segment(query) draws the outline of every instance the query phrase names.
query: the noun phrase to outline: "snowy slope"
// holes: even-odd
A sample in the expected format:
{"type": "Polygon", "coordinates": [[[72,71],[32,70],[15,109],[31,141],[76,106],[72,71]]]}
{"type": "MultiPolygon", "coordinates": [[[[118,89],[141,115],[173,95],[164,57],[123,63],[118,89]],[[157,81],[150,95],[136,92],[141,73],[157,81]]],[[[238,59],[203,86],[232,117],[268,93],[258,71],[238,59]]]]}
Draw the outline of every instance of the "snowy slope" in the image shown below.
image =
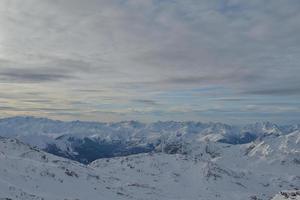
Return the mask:
{"type": "Polygon", "coordinates": [[[105,200],[110,199],[125,199],[125,198],[106,188],[105,183],[100,174],[95,172],[92,168],[83,165],[79,163],[54,156],[32,148],[14,139],[10,139],[0,138],[0,199],[2,198],[22,200],[72,200],[76,199],[89,200],[101,199],[105,200]]]}
{"type": "Polygon", "coordinates": [[[277,194],[274,198],[271,199],[274,200],[300,200],[300,190],[298,191],[283,191],[279,193],[281,194],[277,194]]]}
{"type": "Polygon", "coordinates": [[[93,168],[98,168],[99,171],[107,173],[114,177],[108,184],[113,188],[122,189],[123,193],[132,196],[137,196],[137,199],[183,199],[187,200],[198,199],[209,200],[220,199],[224,200],[259,199],[268,200],[281,190],[292,190],[300,188],[300,164],[297,160],[300,156],[300,132],[295,132],[288,135],[270,139],[256,143],[243,145],[227,145],[215,143],[205,143],[192,147],[190,153],[185,155],[177,154],[172,155],[163,153],[134,155],[127,157],[104,159],[97,160],[90,164],[93,168]]]}
{"type": "MultiPolygon", "coordinates": [[[[0,138],[0,198],[31,200],[72,200],[79,199],[83,200],[106,199],[158,200],[229,200],[248,200],[268,200],[273,197],[277,200],[284,197],[280,191],[298,191],[300,187],[300,164],[298,160],[300,156],[300,132],[296,131],[286,135],[266,137],[248,144],[234,145],[203,141],[182,144],[176,154],[158,153],[150,153],[96,160],[87,166],[80,163],[55,156],[33,148],[15,139],[0,138]]],[[[290,199],[296,199],[291,194],[290,199]]]]}

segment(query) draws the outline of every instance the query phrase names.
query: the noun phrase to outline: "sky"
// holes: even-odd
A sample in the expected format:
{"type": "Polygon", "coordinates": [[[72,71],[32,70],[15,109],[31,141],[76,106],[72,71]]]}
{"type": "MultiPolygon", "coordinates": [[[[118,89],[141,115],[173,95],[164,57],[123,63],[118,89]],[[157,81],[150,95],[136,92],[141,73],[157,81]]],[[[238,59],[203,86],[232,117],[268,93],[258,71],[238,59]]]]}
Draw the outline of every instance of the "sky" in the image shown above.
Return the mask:
{"type": "Polygon", "coordinates": [[[248,123],[258,121],[270,121],[282,123],[300,123],[300,0],[294,0],[146,0],[0,0],[0,118],[25,115],[68,120],[116,121],[129,120],[152,121],[165,120],[188,121],[218,121],[228,123],[248,123]]]}

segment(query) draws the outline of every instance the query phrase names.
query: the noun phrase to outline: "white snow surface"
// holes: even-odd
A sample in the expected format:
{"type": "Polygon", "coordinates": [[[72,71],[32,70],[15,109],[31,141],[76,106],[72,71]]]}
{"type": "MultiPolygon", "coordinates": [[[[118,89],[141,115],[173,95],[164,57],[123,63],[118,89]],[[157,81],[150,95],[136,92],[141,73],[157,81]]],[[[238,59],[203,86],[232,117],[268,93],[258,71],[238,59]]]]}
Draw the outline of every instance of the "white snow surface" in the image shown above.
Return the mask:
{"type": "Polygon", "coordinates": [[[278,194],[273,198],[271,199],[274,200],[300,200],[300,191],[282,191],[282,192],[278,194]]]}
{"type": "Polygon", "coordinates": [[[35,200],[72,200],[79,199],[86,200],[101,199],[105,200],[110,199],[124,199],[119,195],[112,191],[106,188],[105,181],[100,175],[102,174],[89,167],[73,161],[54,156],[50,154],[40,151],[22,143],[15,139],[10,139],[0,138],[0,199],[35,200]]]}
{"type": "MultiPolygon", "coordinates": [[[[33,148],[15,139],[0,138],[0,198],[28,200],[102,200],[128,199],[137,200],[246,200],[270,200],[268,199],[279,200],[286,198],[279,192],[284,191],[299,191],[300,185],[300,132],[296,131],[283,135],[266,137],[248,144],[238,145],[233,145],[204,141],[192,142],[182,147],[182,154],[150,153],[96,160],[87,166],[79,163],[55,156],[33,148]]],[[[289,199],[300,199],[290,195],[289,199]]]]}

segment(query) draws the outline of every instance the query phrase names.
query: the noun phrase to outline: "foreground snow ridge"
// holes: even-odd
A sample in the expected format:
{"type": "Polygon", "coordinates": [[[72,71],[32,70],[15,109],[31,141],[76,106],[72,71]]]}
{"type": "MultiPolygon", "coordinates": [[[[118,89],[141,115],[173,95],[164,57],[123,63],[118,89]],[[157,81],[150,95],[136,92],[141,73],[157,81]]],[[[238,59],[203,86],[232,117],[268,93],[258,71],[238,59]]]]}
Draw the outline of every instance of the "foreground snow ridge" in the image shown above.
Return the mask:
{"type": "Polygon", "coordinates": [[[198,141],[187,145],[183,144],[180,151],[171,154],[167,152],[155,152],[119,157],[98,159],[88,165],[56,156],[34,148],[16,139],[0,138],[0,199],[41,200],[94,200],[98,199],[108,200],[112,199],[153,200],[218,200],[264,200],[299,199],[300,179],[300,131],[295,131],[288,134],[261,138],[250,143],[234,145],[209,141],[198,141]]]}

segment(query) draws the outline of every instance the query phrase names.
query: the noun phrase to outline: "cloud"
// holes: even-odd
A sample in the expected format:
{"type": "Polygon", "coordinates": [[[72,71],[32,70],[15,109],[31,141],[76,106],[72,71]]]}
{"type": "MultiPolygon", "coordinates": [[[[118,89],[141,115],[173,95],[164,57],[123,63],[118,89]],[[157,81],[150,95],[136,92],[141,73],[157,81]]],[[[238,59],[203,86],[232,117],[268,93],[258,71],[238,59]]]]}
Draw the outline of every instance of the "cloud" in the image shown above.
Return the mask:
{"type": "Polygon", "coordinates": [[[16,110],[16,108],[8,106],[0,106],[0,110],[4,111],[9,110],[16,110]]]}
{"type": "Polygon", "coordinates": [[[79,60],[75,60],[54,58],[44,58],[35,63],[28,64],[28,61],[23,63],[19,61],[0,60],[0,80],[13,83],[15,82],[19,83],[26,82],[31,83],[31,82],[35,83],[44,82],[53,82],[58,81],[78,78],[75,74],[89,72],[87,71],[91,70],[89,63],[84,62],[79,60]],[[16,65],[21,67],[15,67],[16,65]]]}
{"type": "Polygon", "coordinates": [[[10,69],[10,70],[2,72],[1,75],[5,81],[22,82],[42,82],[57,81],[73,78],[75,78],[67,75],[53,74],[40,73],[33,71],[34,72],[21,69],[10,69]]]}
{"type": "Polygon", "coordinates": [[[133,106],[139,108],[148,105],[155,105],[161,102],[168,102],[161,112],[169,112],[168,108],[174,105],[191,104],[195,105],[195,110],[203,105],[210,109],[214,106],[210,101],[211,98],[228,98],[213,103],[235,102],[236,106],[242,108],[247,103],[236,99],[253,98],[256,103],[260,101],[272,101],[270,96],[277,98],[282,97],[287,104],[293,100],[291,96],[299,95],[299,89],[295,86],[300,85],[298,75],[300,71],[299,64],[300,38],[299,34],[300,2],[296,0],[277,1],[259,0],[248,1],[236,0],[220,1],[202,0],[169,0],[163,1],[151,0],[147,1],[135,0],[114,1],[108,0],[91,0],[87,2],[79,0],[65,0],[51,1],[28,0],[21,3],[17,0],[2,0],[0,4],[0,82],[5,85],[1,86],[1,91],[9,91],[7,95],[17,99],[30,98],[35,96],[12,93],[25,84],[29,91],[42,91],[46,94],[38,99],[52,99],[55,105],[62,100],[75,99],[86,104],[79,105],[89,110],[93,109],[102,104],[109,104],[110,109],[133,106]],[[182,93],[181,97],[194,90],[199,90],[199,95],[188,95],[185,100],[174,97],[173,99],[160,95],[177,91],[182,93]],[[220,88],[209,93],[201,92],[202,88],[220,88]],[[275,87],[279,84],[280,88],[275,87]]]}
{"type": "MultiPolygon", "coordinates": [[[[73,60],[71,68],[75,71],[85,72],[91,75],[86,77],[80,76],[85,83],[123,86],[125,81],[129,84],[137,82],[165,82],[170,87],[182,86],[187,88],[201,86],[205,84],[215,85],[224,84],[233,89],[250,90],[253,82],[267,82],[271,83],[284,80],[290,76],[274,78],[264,74],[272,73],[289,59],[290,64],[284,67],[289,71],[290,65],[297,63],[295,42],[300,40],[294,33],[297,28],[294,24],[299,15],[296,11],[299,3],[293,1],[281,2],[255,1],[251,2],[235,1],[218,2],[189,0],[184,2],[178,1],[170,1],[158,2],[153,0],[146,3],[134,0],[128,0],[123,2],[102,0],[86,2],[78,1],[58,1],[54,3],[50,1],[41,2],[35,0],[31,0],[21,5],[14,3],[4,3],[3,7],[7,7],[4,13],[2,35],[6,38],[3,46],[12,46],[14,52],[7,51],[7,56],[27,62],[31,59],[35,60],[42,60],[46,58],[73,60]],[[5,27],[17,27],[14,33],[5,31],[5,27]],[[87,70],[86,64],[79,61],[89,62],[94,70],[87,70]],[[289,14],[282,13],[283,7],[289,14]]],[[[57,68],[49,75],[50,80],[59,80],[72,77],[57,68]]],[[[32,75],[37,80],[49,79],[44,74],[32,75]]],[[[51,62],[46,64],[48,69],[55,68],[51,62]]],[[[67,63],[57,63],[63,65],[67,63]]]]}
{"type": "Polygon", "coordinates": [[[160,105],[160,103],[156,102],[158,101],[147,99],[133,99],[135,100],[130,100],[135,103],[139,103],[152,106],[160,105]]]}
{"type": "Polygon", "coordinates": [[[48,103],[53,103],[51,100],[47,99],[26,99],[22,100],[23,102],[34,103],[45,103],[50,104],[48,103]]]}
{"type": "Polygon", "coordinates": [[[246,101],[250,99],[243,98],[239,98],[225,97],[221,98],[223,97],[219,98],[212,99],[215,101],[228,102],[237,102],[246,101]]]}
{"type": "Polygon", "coordinates": [[[273,88],[259,89],[245,92],[247,93],[245,94],[262,95],[279,96],[285,96],[296,95],[300,95],[300,87],[298,88],[273,88]]]}

